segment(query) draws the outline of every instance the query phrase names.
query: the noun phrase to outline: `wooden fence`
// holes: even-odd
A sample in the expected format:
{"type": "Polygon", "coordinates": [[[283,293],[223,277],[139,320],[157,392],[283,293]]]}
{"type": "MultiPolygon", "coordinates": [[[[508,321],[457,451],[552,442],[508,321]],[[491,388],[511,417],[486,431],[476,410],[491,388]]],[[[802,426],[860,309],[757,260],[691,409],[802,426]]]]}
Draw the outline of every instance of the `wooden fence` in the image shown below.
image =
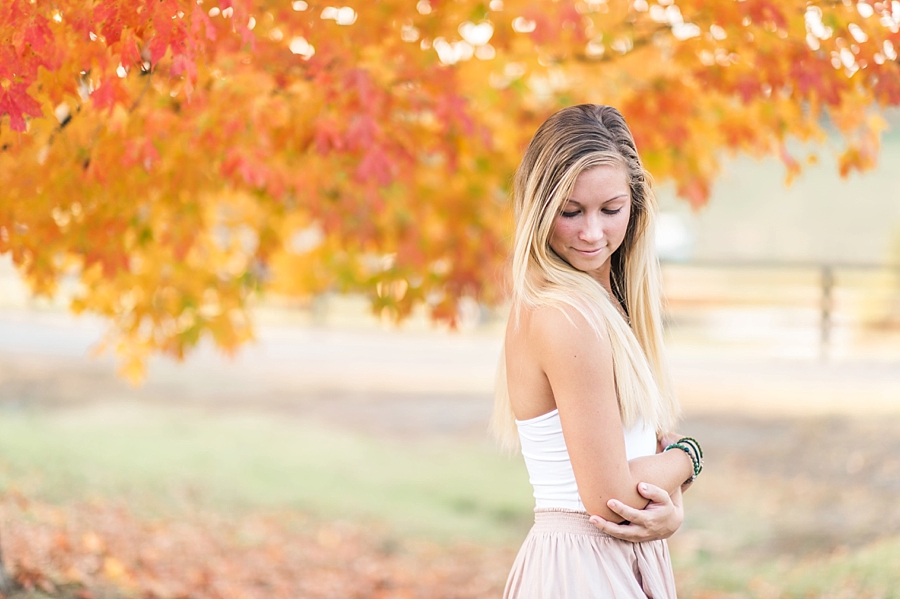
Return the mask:
{"type": "Polygon", "coordinates": [[[736,313],[735,321],[752,310],[781,314],[782,339],[789,329],[811,331],[815,334],[807,337],[815,346],[810,348],[821,359],[826,360],[835,356],[836,344],[852,355],[877,354],[900,357],[900,266],[857,263],[778,262],[771,261],[693,261],[681,263],[669,262],[663,264],[664,287],[667,295],[667,319],[672,330],[681,331],[709,327],[709,318],[704,322],[703,315],[736,313]],[[835,332],[844,332],[841,343],[836,343],[835,332]]]}

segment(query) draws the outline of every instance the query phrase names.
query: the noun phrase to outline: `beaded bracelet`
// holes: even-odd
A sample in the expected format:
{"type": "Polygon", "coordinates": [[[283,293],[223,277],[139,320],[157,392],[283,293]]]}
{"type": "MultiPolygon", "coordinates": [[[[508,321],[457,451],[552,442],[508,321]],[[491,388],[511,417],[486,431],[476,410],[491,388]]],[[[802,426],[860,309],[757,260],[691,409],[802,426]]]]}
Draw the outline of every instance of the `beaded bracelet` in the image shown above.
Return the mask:
{"type": "Polygon", "coordinates": [[[694,439],[690,437],[686,437],[679,440],[679,442],[684,443],[692,447],[696,450],[698,457],[698,463],[699,467],[696,472],[697,476],[703,470],[704,462],[704,457],[702,449],[699,443],[694,439]]]}
{"type": "Polygon", "coordinates": [[[684,437],[676,441],[682,443],[687,443],[693,447],[694,447],[702,463],[703,453],[702,448],[697,440],[691,437],[684,437]]]}
{"type": "Polygon", "coordinates": [[[687,484],[692,483],[699,474],[702,469],[702,460],[699,456],[699,450],[689,443],[683,443],[680,440],[667,446],[664,451],[677,448],[685,452],[691,461],[693,466],[693,472],[690,478],[684,483],[687,484]]]}
{"type": "Polygon", "coordinates": [[[693,467],[694,475],[699,474],[699,459],[693,448],[686,444],[679,441],[680,442],[675,442],[667,446],[664,451],[677,448],[685,452],[691,460],[693,467]]]}
{"type": "Polygon", "coordinates": [[[692,463],[692,468],[693,470],[691,476],[686,480],[684,484],[689,484],[694,482],[698,474],[698,461],[694,454],[693,450],[686,445],[681,443],[676,442],[667,446],[663,451],[667,451],[671,449],[679,449],[685,452],[688,456],[692,463]]]}

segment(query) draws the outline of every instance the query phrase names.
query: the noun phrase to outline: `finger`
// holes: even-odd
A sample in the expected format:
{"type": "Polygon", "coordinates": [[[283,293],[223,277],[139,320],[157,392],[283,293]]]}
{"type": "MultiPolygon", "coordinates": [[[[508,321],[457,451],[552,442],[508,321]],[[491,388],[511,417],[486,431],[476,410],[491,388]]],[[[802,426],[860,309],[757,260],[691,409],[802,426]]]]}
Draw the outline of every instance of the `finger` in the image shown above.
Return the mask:
{"type": "Polygon", "coordinates": [[[614,524],[599,516],[594,515],[589,518],[590,523],[603,532],[606,532],[608,526],[614,524]]]}
{"type": "Polygon", "coordinates": [[[616,524],[606,520],[598,516],[592,516],[589,521],[596,526],[600,531],[619,539],[632,542],[640,542],[646,540],[649,534],[647,530],[642,527],[627,525],[616,524]]]}
{"type": "Polygon", "coordinates": [[[655,503],[666,503],[671,501],[669,494],[663,489],[649,483],[643,482],[638,485],[638,492],[645,498],[650,500],[655,503]]]}
{"type": "Polygon", "coordinates": [[[636,522],[641,523],[644,519],[644,515],[641,510],[635,509],[615,499],[612,499],[607,502],[607,506],[614,512],[630,522],[636,522]]]}

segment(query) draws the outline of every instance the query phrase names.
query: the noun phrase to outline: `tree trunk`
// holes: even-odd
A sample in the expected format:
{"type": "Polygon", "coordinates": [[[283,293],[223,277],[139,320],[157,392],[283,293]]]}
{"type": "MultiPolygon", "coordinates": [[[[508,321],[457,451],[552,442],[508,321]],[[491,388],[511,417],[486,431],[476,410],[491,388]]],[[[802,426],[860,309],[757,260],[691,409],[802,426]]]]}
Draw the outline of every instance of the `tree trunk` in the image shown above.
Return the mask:
{"type": "Polygon", "coordinates": [[[2,546],[0,546],[0,595],[6,596],[10,594],[12,590],[12,584],[7,572],[3,559],[2,550],[2,546]]]}

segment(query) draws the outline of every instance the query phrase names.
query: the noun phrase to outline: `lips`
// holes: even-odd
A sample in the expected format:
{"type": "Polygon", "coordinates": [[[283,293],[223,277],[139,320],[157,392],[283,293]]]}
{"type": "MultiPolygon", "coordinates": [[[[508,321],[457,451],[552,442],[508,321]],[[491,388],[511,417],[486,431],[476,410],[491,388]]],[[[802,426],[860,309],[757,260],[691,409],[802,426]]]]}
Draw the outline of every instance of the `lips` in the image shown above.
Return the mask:
{"type": "Polygon", "coordinates": [[[572,249],[582,255],[587,256],[593,256],[598,254],[606,246],[598,248],[591,250],[585,250],[574,248],[572,249]]]}

